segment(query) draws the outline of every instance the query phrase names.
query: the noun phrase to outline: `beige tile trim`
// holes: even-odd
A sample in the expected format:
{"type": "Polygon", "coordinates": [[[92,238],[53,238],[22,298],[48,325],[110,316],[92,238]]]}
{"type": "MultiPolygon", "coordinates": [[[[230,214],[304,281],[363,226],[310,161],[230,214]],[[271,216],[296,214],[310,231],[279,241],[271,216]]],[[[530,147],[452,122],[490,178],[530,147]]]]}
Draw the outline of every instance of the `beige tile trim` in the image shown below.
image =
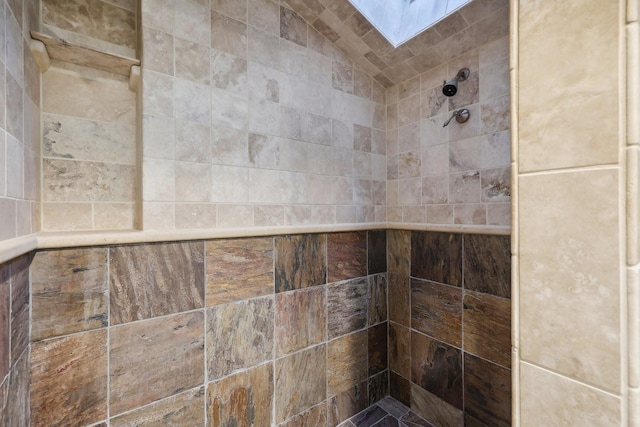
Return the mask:
{"type": "Polygon", "coordinates": [[[25,254],[36,249],[37,249],[37,238],[35,234],[24,236],[0,242],[0,264],[11,260],[17,257],[25,254]]]}

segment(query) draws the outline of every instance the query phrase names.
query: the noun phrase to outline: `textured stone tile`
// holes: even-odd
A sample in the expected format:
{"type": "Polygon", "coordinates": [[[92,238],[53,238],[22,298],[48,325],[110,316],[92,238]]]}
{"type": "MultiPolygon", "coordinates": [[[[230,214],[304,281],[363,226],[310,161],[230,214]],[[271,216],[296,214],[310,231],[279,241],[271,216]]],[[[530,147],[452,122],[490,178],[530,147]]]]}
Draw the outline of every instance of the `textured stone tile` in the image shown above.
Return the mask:
{"type": "Polygon", "coordinates": [[[411,410],[409,408],[400,402],[390,396],[387,396],[378,402],[378,407],[379,406],[392,416],[397,418],[401,418],[411,410]]]}
{"type": "Polygon", "coordinates": [[[465,353],[464,364],[464,412],[491,426],[511,426],[511,371],[465,353]]]}
{"type": "Polygon", "coordinates": [[[100,0],[81,0],[74,2],[61,2],[53,0],[44,0],[42,6],[42,22],[65,30],[75,32],[86,36],[131,49],[135,49],[136,45],[135,18],[135,13],[115,6],[100,0]]]}
{"type": "Polygon", "coordinates": [[[280,9],[280,37],[305,47],[307,46],[307,23],[299,15],[289,9],[281,6],[280,9]]]}
{"type": "Polygon", "coordinates": [[[207,366],[209,379],[215,379],[225,376],[242,369],[248,368],[267,361],[273,357],[274,318],[274,301],[272,297],[264,297],[256,299],[211,307],[207,309],[207,366]]]}
{"type": "Polygon", "coordinates": [[[207,273],[206,296],[206,305],[209,306],[273,294],[274,290],[273,245],[273,238],[250,238],[246,239],[212,240],[206,242],[207,273]]]}
{"type": "Polygon", "coordinates": [[[10,263],[5,263],[0,265],[0,378],[4,378],[9,371],[11,364],[11,350],[10,346],[11,324],[11,316],[10,309],[11,305],[10,282],[10,263]]]}
{"type": "Polygon", "coordinates": [[[369,287],[369,294],[368,323],[369,326],[388,320],[387,297],[387,278],[386,274],[379,274],[368,277],[369,287]]]}
{"type": "Polygon", "coordinates": [[[389,395],[389,371],[387,370],[379,374],[373,376],[368,379],[368,392],[369,400],[368,404],[370,405],[374,404],[384,398],[384,397],[389,395]]]}
{"type": "Polygon", "coordinates": [[[31,267],[32,297],[32,322],[31,337],[32,341],[84,331],[108,326],[107,297],[108,286],[107,281],[107,248],[80,248],[67,250],[56,250],[36,253],[31,267]]]}
{"type": "Polygon", "coordinates": [[[411,333],[411,381],[457,408],[462,410],[462,375],[462,352],[455,348],[416,332],[411,333]]]}
{"type": "Polygon", "coordinates": [[[387,272],[387,230],[372,230],[367,232],[367,256],[368,274],[373,274],[387,272]]]}
{"type": "Polygon", "coordinates": [[[217,381],[209,383],[207,390],[207,399],[206,408],[208,425],[213,427],[242,426],[267,427],[271,425],[274,391],[273,370],[271,362],[263,365],[238,373],[217,381]]]}
{"type": "Polygon", "coordinates": [[[320,404],[280,425],[279,427],[326,427],[330,426],[327,420],[327,410],[325,402],[320,404]]]}
{"type": "Polygon", "coordinates": [[[280,236],[275,238],[275,282],[276,292],[280,292],[325,284],[326,280],[325,256],[326,250],[326,235],[292,235],[290,236],[280,236]]]}
{"type": "Polygon", "coordinates": [[[464,426],[467,427],[489,427],[484,423],[465,413],[464,418],[464,426]]]}
{"type": "Polygon", "coordinates": [[[111,325],[197,309],[204,307],[204,242],[186,242],[136,245],[114,247],[110,249],[110,303],[111,325]]]}
{"type": "Polygon", "coordinates": [[[7,389],[2,391],[1,397],[6,399],[4,403],[0,403],[0,425],[13,426],[24,426],[35,425],[30,423],[30,357],[29,352],[25,350],[12,368],[10,374],[5,380],[7,389]]]}
{"type": "Polygon", "coordinates": [[[175,394],[183,390],[197,386],[203,382],[204,348],[203,312],[192,312],[113,327],[110,332],[110,358],[109,362],[110,388],[110,413],[115,415],[175,394]]]}
{"type": "Polygon", "coordinates": [[[198,387],[187,391],[150,404],[141,408],[117,417],[110,420],[110,426],[117,427],[123,427],[136,426],[140,427],[165,426],[169,426],[204,425],[204,414],[203,412],[205,391],[203,387],[198,387]]]}
{"type": "Polygon", "coordinates": [[[391,396],[406,406],[410,406],[411,396],[411,389],[409,380],[397,374],[390,370],[389,379],[389,391],[391,396]]]}
{"type": "Polygon", "coordinates": [[[276,422],[279,423],[325,400],[327,395],[327,385],[326,381],[327,371],[327,351],[325,346],[321,345],[307,350],[302,351],[275,361],[275,400],[276,422]]]}
{"type": "Polygon", "coordinates": [[[387,230],[387,245],[388,251],[387,255],[388,265],[388,272],[391,273],[410,274],[411,248],[411,232],[403,230],[387,230]]]}
{"type": "Polygon", "coordinates": [[[457,347],[462,347],[462,289],[415,279],[411,279],[411,327],[432,337],[457,347]]]}
{"type": "MultiPolygon", "coordinates": [[[[463,427],[463,411],[449,404],[440,398],[418,386],[418,385],[411,383],[411,407],[413,412],[428,421],[437,426],[452,427],[463,427]]],[[[416,417],[410,416],[411,420],[416,417]]]]}
{"type": "Polygon", "coordinates": [[[462,236],[458,234],[454,234],[434,232],[423,232],[413,231],[411,241],[411,276],[453,286],[462,286],[462,236]]]}
{"type": "Polygon", "coordinates": [[[349,232],[347,233],[331,233],[327,235],[328,282],[332,282],[359,277],[367,275],[367,247],[366,232],[349,232]]]}
{"type": "Polygon", "coordinates": [[[246,22],[247,16],[247,2],[239,2],[235,0],[211,0],[211,8],[216,11],[240,21],[246,22]]]}
{"type": "Polygon", "coordinates": [[[372,426],[380,421],[388,415],[383,409],[376,405],[373,405],[361,413],[356,416],[351,420],[356,426],[361,427],[368,427],[372,426]]]}
{"type": "Polygon", "coordinates": [[[354,386],[348,390],[331,397],[328,400],[328,425],[334,427],[365,409],[368,407],[368,393],[367,382],[365,381],[354,386]]]}
{"type": "Polygon", "coordinates": [[[107,412],[107,331],[103,329],[34,343],[31,350],[31,425],[36,426],[67,425],[88,425],[106,418],[107,412]]]}
{"type": "Polygon", "coordinates": [[[389,344],[388,348],[389,356],[389,368],[396,373],[406,378],[410,378],[411,368],[411,360],[410,329],[390,321],[389,328],[389,344]]]}
{"type": "Polygon", "coordinates": [[[368,375],[374,375],[380,373],[388,368],[388,358],[387,354],[388,344],[388,335],[387,331],[388,327],[387,322],[385,322],[372,327],[368,328],[368,375]]]}
{"type": "Polygon", "coordinates": [[[212,10],[211,17],[211,48],[219,50],[243,58],[247,58],[247,27],[246,23],[228,17],[212,10]]]}
{"type": "Polygon", "coordinates": [[[353,69],[351,66],[338,61],[333,61],[332,71],[333,69],[332,78],[332,87],[335,89],[340,90],[344,92],[351,93],[353,92],[353,69]]]}
{"type": "Polygon", "coordinates": [[[335,283],[327,286],[327,331],[329,340],[363,328],[367,326],[367,307],[368,303],[367,298],[368,285],[367,278],[361,278],[335,283]]]}
{"type": "Polygon", "coordinates": [[[11,261],[10,267],[11,275],[10,279],[11,287],[11,364],[14,364],[23,353],[29,342],[30,311],[29,302],[29,266],[33,255],[24,255],[11,261]]]}
{"type": "Polygon", "coordinates": [[[471,291],[465,291],[463,304],[464,310],[464,325],[463,348],[468,352],[508,368],[511,366],[511,304],[510,300],[471,291]]]}
{"type": "Polygon", "coordinates": [[[276,357],[280,357],[321,342],[325,340],[327,319],[326,306],[326,289],[323,285],[307,289],[297,290],[292,292],[280,293],[275,296],[276,312],[275,328],[276,350],[276,357]]]}
{"type": "Polygon", "coordinates": [[[341,337],[328,343],[327,348],[327,377],[328,391],[329,395],[335,395],[348,390],[357,384],[363,381],[367,378],[368,351],[367,342],[368,335],[366,330],[341,337]]]}
{"type": "Polygon", "coordinates": [[[510,237],[506,236],[480,235],[468,234],[464,236],[464,285],[465,289],[486,293],[510,299],[511,291],[511,260],[510,237]]]}
{"type": "Polygon", "coordinates": [[[388,302],[389,320],[405,326],[410,326],[410,318],[411,314],[410,309],[410,278],[408,274],[402,274],[388,273],[388,302]]]}

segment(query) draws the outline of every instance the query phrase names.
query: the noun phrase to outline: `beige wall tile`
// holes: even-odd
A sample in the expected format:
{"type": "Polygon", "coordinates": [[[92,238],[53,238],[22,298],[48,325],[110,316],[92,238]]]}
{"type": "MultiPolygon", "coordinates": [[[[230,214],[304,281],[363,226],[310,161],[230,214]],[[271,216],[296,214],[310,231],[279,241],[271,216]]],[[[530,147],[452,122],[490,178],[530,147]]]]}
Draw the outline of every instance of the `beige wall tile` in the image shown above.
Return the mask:
{"type": "Polygon", "coordinates": [[[253,205],[243,205],[223,204],[218,206],[218,227],[223,228],[227,227],[231,228],[236,227],[251,227],[254,225],[253,216],[253,205]]]}
{"type": "Polygon", "coordinates": [[[179,229],[192,229],[215,228],[216,224],[216,206],[212,204],[182,203],[176,203],[175,208],[175,227],[179,229]]]}
{"type": "Polygon", "coordinates": [[[596,0],[590,0],[585,2],[571,1],[559,5],[550,3],[543,5],[526,2],[519,8],[520,36],[519,49],[519,134],[520,172],[611,163],[618,160],[618,146],[612,142],[618,139],[619,100],[617,96],[619,85],[618,50],[620,31],[618,24],[621,4],[617,2],[603,2],[596,0]],[[581,110],[580,125],[567,126],[567,119],[577,110],[581,110]],[[558,34],[574,34],[574,37],[558,40],[558,34]],[[545,88],[545,96],[539,96],[540,88],[545,88]],[[574,16],[580,19],[566,20],[566,16],[574,16]]]}
{"type": "Polygon", "coordinates": [[[43,203],[43,209],[42,213],[43,221],[43,231],[61,231],[88,230],[93,228],[92,213],[92,207],[91,203],[71,203],[65,202],[63,203],[43,203]]]}
{"type": "Polygon", "coordinates": [[[618,206],[619,195],[614,189],[618,188],[618,169],[591,170],[519,177],[519,241],[528,243],[520,246],[520,331],[521,353],[522,359],[611,391],[619,391],[621,378],[620,363],[620,312],[619,277],[620,254],[618,206]]]}
{"type": "Polygon", "coordinates": [[[606,426],[621,425],[623,405],[620,398],[587,385],[553,373],[521,361],[520,370],[521,391],[520,400],[521,413],[520,418],[520,424],[524,427],[546,425],[583,425],[606,426]]]}
{"type": "Polygon", "coordinates": [[[97,204],[94,204],[93,221],[95,229],[134,229],[136,214],[136,207],[135,203],[101,203],[97,204]]]}

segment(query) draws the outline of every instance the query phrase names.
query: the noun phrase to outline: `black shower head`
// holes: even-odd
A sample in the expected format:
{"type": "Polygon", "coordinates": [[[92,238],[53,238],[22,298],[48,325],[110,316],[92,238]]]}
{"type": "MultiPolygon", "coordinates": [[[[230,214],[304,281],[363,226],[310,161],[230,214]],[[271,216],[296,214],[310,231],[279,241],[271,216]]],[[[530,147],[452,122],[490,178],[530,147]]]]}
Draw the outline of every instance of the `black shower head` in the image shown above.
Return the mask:
{"type": "Polygon", "coordinates": [[[471,71],[467,68],[461,68],[454,78],[447,82],[447,81],[444,82],[442,90],[443,94],[448,97],[454,96],[457,92],[457,85],[459,81],[463,81],[467,79],[471,71]]]}

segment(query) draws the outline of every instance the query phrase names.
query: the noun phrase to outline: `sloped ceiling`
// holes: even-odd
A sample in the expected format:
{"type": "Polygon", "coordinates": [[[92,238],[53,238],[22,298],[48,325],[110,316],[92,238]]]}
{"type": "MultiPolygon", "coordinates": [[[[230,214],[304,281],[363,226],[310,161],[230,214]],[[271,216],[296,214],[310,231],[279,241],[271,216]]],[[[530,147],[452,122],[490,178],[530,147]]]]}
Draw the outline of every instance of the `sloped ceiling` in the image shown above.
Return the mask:
{"type": "Polygon", "coordinates": [[[412,39],[396,48],[387,41],[348,0],[283,0],[287,5],[306,20],[319,32],[329,39],[357,65],[376,79],[383,86],[388,87],[398,84],[446,62],[480,45],[504,36],[508,31],[509,21],[508,0],[475,0],[412,39]]]}

